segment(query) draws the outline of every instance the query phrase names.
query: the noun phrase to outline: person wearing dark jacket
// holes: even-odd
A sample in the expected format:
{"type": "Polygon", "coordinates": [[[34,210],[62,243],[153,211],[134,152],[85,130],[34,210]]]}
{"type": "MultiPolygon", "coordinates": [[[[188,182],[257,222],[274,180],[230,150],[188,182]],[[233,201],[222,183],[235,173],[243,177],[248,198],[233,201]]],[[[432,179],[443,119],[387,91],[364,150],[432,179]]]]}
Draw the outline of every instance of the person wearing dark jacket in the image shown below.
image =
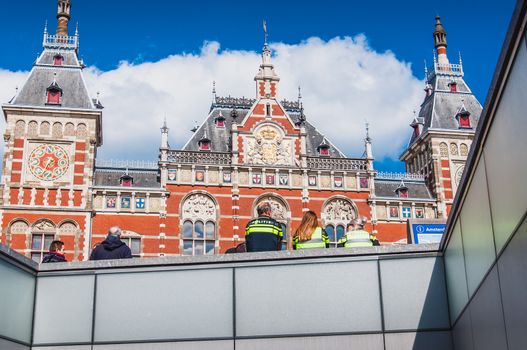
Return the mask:
{"type": "Polygon", "coordinates": [[[245,237],[246,245],[246,251],[249,252],[272,251],[280,250],[282,245],[283,233],[282,227],[279,222],[272,218],[272,208],[270,202],[263,202],[257,208],[258,218],[251,220],[246,226],[246,233],[245,237]]]}
{"type": "Polygon", "coordinates": [[[110,228],[106,239],[96,246],[93,250],[90,256],[90,260],[120,259],[132,258],[131,250],[120,238],[122,232],[120,228],[116,226],[110,228]]]}
{"type": "Polygon", "coordinates": [[[49,251],[49,252],[45,254],[42,263],[68,262],[67,261],[64,254],[64,242],[63,242],[59,240],[55,240],[50,244],[49,251]]]}

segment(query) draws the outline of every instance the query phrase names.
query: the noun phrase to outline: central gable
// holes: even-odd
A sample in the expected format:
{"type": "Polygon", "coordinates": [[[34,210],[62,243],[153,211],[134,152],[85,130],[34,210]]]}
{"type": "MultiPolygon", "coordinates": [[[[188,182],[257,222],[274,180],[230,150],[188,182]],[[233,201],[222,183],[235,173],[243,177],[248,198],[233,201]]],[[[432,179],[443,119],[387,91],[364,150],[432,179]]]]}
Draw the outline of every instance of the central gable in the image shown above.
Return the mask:
{"type": "Polygon", "coordinates": [[[277,165],[290,166],[294,164],[295,155],[294,150],[295,138],[287,135],[279,123],[271,121],[263,121],[254,128],[252,133],[241,136],[243,140],[244,160],[244,164],[255,165],[277,165]]]}

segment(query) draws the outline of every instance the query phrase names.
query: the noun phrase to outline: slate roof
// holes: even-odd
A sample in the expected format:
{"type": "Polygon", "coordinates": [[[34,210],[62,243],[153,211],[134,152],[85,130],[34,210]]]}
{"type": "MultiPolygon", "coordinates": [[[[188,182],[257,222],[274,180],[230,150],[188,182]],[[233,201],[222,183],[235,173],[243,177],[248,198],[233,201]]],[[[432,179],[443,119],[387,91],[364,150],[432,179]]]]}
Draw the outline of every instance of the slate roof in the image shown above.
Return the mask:
{"type": "Polygon", "coordinates": [[[120,186],[120,178],[127,173],[133,178],[133,188],[141,187],[144,188],[161,188],[158,171],[157,169],[133,169],[119,168],[99,167],[95,167],[94,186],[120,186]]]}
{"type": "MultiPolygon", "coordinates": [[[[211,140],[210,147],[212,152],[231,152],[231,140],[230,131],[232,126],[233,120],[230,113],[235,109],[237,113],[236,121],[239,123],[243,120],[256,100],[249,100],[243,99],[244,103],[236,104],[213,104],[210,112],[208,116],[195,133],[191,137],[187,143],[183,146],[183,150],[188,151],[199,151],[198,141],[206,134],[207,138],[211,140]],[[219,116],[220,112],[225,118],[225,127],[217,127],[214,120],[219,116]]],[[[323,141],[324,137],[313,125],[306,121],[305,124],[306,133],[307,155],[313,157],[318,156],[317,148],[323,141]]],[[[301,113],[300,108],[288,108],[288,106],[295,104],[289,102],[283,103],[287,113],[294,123],[298,123],[301,113]]],[[[329,150],[330,157],[337,158],[345,158],[346,156],[339,150],[326,137],[326,140],[330,147],[329,150]]],[[[237,99],[230,99],[231,102],[237,99]]]]}
{"type": "MultiPolygon", "coordinates": [[[[431,129],[455,130],[460,132],[473,133],[479,121],[482,110],[482,106],[473,94],[466,83],[463,78],[463,74],[457,73],[432,73],[429,77],[429,84],[433,87],[432,94],[423,101],[418,117],[424,121],[423,133],[431,129]],[[470,113],[470,118],[473,129],[460,129],[456,117],[457,112],[463,104],[470,113]],[[457,92],[450,92],[450,88],[449,83],[455,82],[457,86],[457,92]]],[[[410,146],[416,138],[413,132],[409,144],[410,146]]]]}
{"type": "MultiPolygon", "coordinates": [[[[401,183],[401,179],[387,179],[375,178],[374,182],[375,188],[375,193],[376,197],[391,198],[399,198],[395,191],[399,187],[401,183]]],[[[404,184],[408,189],[408,199],[417,199],[434,200],[424,181],[414,180],[404,180],[404,184]]]]}
{"type": "Polygon", "coordinates": [[[67,49],[61,51],[45,48],[43,52],[38,58],[33,67],[25,84],[9,104],[16,105],[41,107],[46,106],[47,98],[47,94],[46,90],[55,79],[57,83],[61,88],[63,92],[60,106],[54,106],[52,107],[61,108],[95,109],[99,107],[94,105],[87,90],[82,74],[83,65],[79,61],[75,50],[67,49]],[[59,53],[63,56],[63,66],[53,66],[54,57],[59,53]]]}

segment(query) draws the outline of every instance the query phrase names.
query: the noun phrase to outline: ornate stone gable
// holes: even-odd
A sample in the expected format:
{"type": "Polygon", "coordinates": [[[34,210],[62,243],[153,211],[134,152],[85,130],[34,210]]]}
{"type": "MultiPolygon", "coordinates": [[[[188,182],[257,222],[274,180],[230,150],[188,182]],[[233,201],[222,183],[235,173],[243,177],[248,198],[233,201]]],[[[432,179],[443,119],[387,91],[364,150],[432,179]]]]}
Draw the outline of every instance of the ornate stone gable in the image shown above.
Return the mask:
{"type": "Polygon", "coordinates": [[[347,224],[357,217],[357,214],[355,209],[351,202],[343,198],[336,198],[331,200],[326,204],[324,208],[321,216],[324,221],[325,225],[330,223],[334,224],[338,223],[343,224],[347,224]]]}
{"type": "Polygon", "coordinates": [[[195,220],[199,219],[204,221],[209,220],[216,220],[216,207],[212,199],[208,195],[198,193],[190,196],[186,199],[182,207],[182,219],[188,219],[195,220]]]}
{"type": "Polygon", "coordinates": [[[253,165],[294,165],[293,148],[294,144],[293,139],[286,137],[282,129],[273,123],[265,123],[258,126],[251,135],[244,136],[245,163],[253,165]]]}
{"type": "Polygon", "coordinates": [[[254,214],[255,218],[257,214],[256,209],[258,205],[264,202],[270,203],[272,210],[272,217],[276,220],[280,222],[286,223],[289,218],[288,211],[284,203],[278,198],[272,195],[268,195],[263,197],[259,199],[254,208],[254,214]]]}

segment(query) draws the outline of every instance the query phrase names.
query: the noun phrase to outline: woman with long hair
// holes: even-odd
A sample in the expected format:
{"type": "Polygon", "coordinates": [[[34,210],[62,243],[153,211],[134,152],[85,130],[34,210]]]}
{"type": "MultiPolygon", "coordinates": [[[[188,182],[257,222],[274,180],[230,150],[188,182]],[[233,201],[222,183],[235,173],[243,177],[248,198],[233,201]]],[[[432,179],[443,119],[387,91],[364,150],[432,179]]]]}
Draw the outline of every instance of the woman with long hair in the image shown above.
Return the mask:
{"type": "Polygon", "coordinates": [[[325,248],[329,247],[329,238],[325,230],[321,228],[318,224],[318,219],[316,213],[312,211],[307,211],[304,215],[300,224],[293,234],[293,249],[298,250],[298,249],[315,248],[325,248]]]}

